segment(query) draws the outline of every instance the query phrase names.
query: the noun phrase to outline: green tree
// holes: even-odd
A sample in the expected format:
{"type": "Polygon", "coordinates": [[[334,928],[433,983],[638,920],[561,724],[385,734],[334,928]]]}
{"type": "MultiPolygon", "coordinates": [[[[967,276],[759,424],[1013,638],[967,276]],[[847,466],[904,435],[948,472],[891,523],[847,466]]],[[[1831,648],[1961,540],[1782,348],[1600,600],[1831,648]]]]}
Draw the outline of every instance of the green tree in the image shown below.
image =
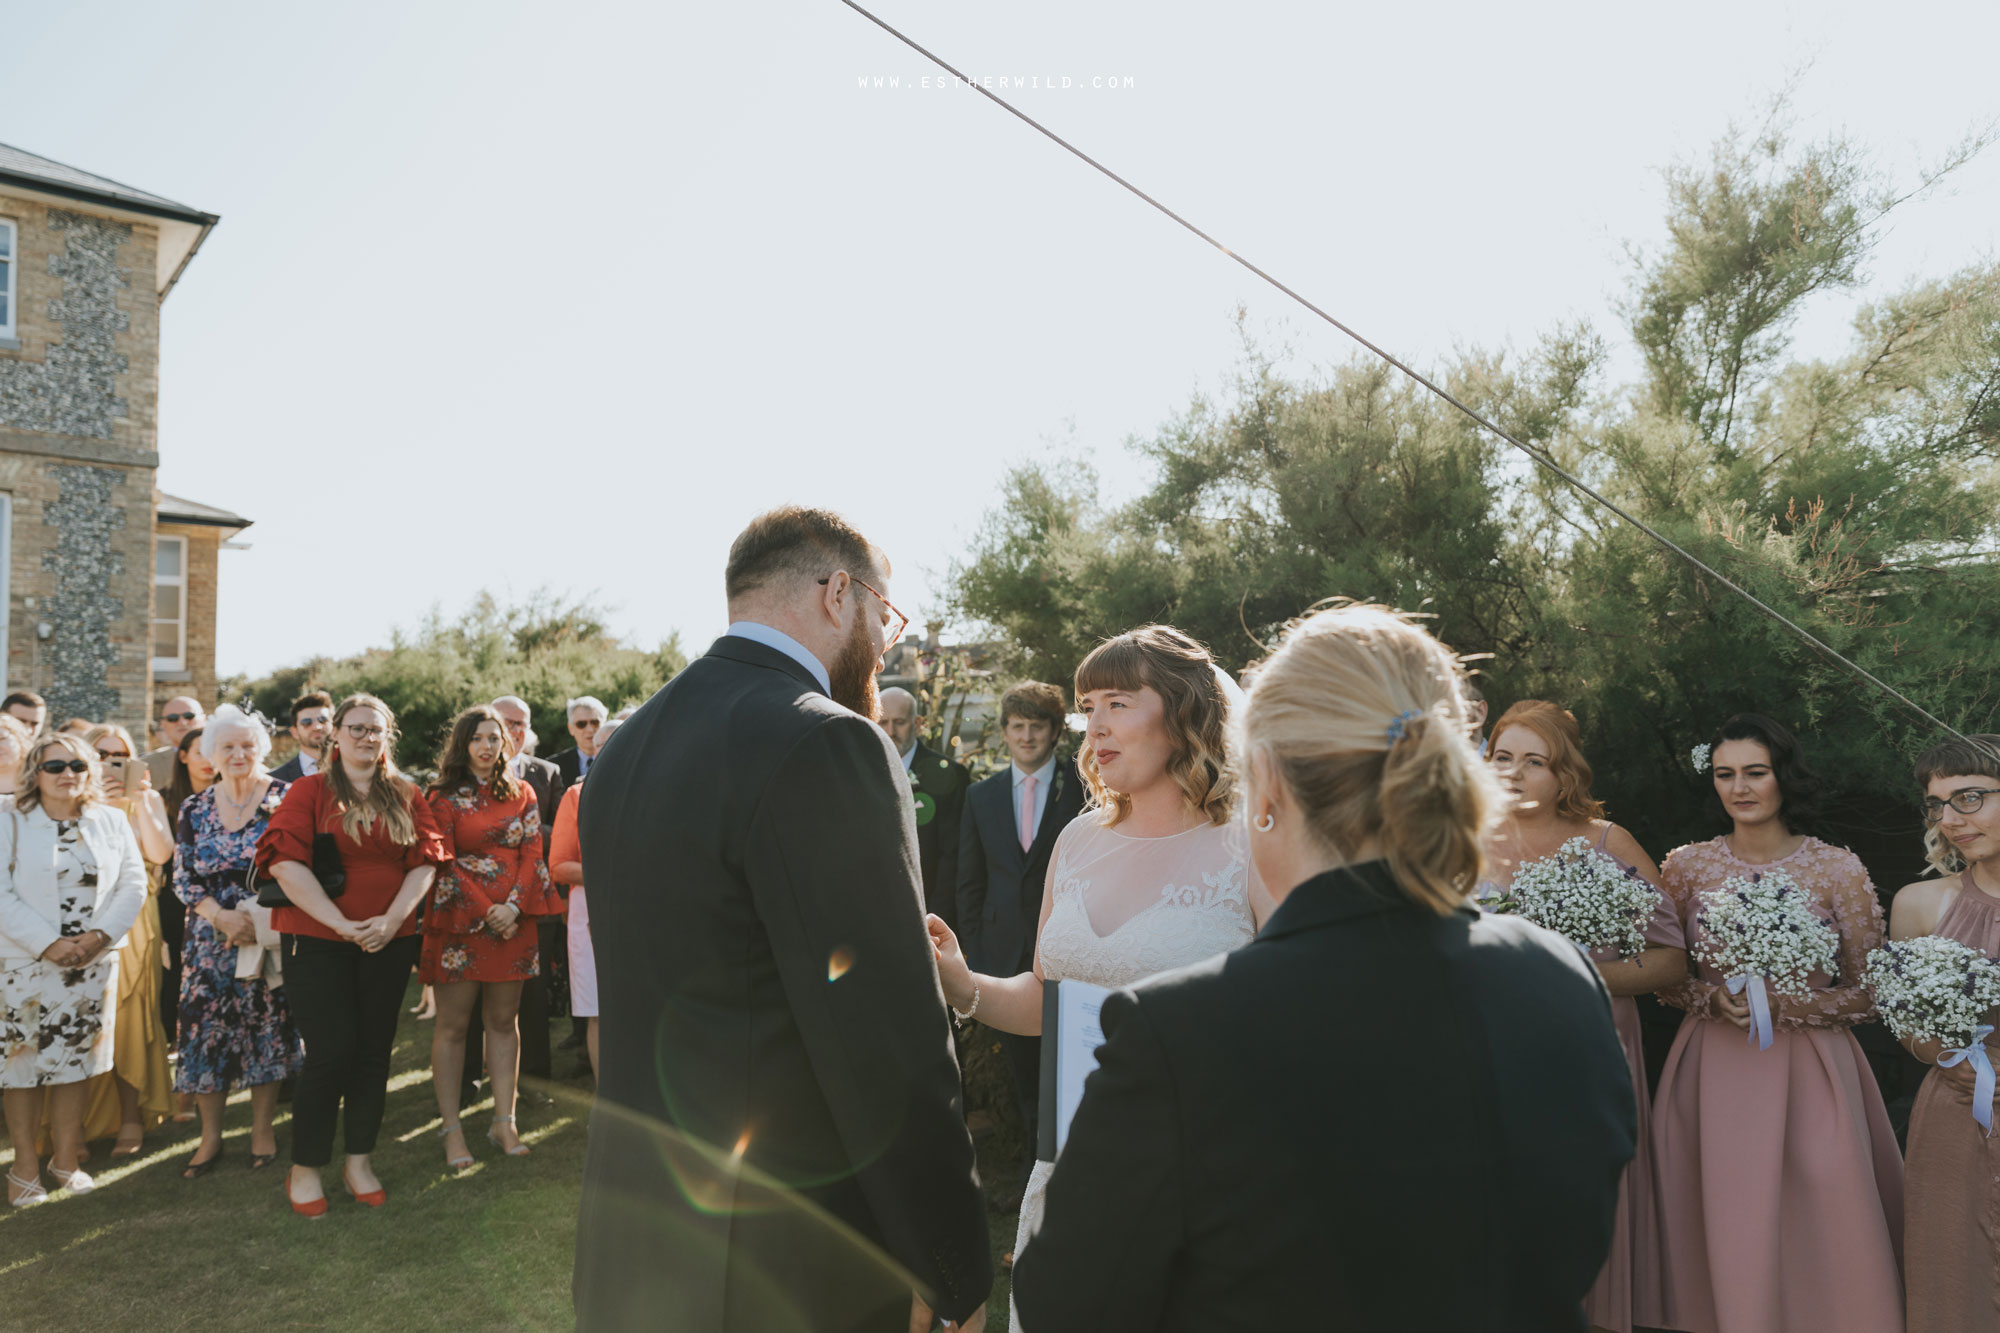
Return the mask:
{"type": "MultiPolygon", "coordinates": [[[[1330,595],[1361,597],[1428,612],[1445,641],[1479,655],[1493,702],[1548,697],[1577,712],[1614,814],[1657,850],[1715,831],[1713,801],[1686,756],[1730,712],[1757,708],[1798,726],[1840,798],[1832,834],[1882,858],[1915,850],[1908,759],[1936,733],[1755,610],[1385,366],[1356,360],[1311,379],[1287,378],[1251,344],[1226,394],[1196,400],[1136,447],[1153,484],[1130,504],[1104,506],[1094,473],[1080,463],[1016,468],[966,559],[952,570],[952,609],[962,623],[992,627],[1022,671],[1061,681],[1096,639],[1151,619],[1172,622],[1202,639],[1232,668],[1259,656],[1283,622],[1330,595]]],[[[1986,263],[1915,285],[1856,311],[1851,351],[1830,361],[1792,359],[1789,336],[1807,303],[1859,285],[1885,220],[1983,146],[1970,140],[1905,193],[1891,190],[1850,142],[1799,145],[1769,131],[1725,138],[1707,163],[1669,171],[1664,239],[1636,257],[1624,319],[1642,371],[1633,383],[1609,383],[1606,339],[1588,326],[1554,329],[1523,356],[1466,350],[1438,369],[1440,382],[1510,432],[1963,731],[1994,728],[2000,703],[2000,266],[1986,263]]]]}
{"type": "Polygon", "coordinates": [[[489,593],[481,593],[462,613],[449,619],[435,608],[414,631],[395,630],[389,645],[343,659],[316,659],[252,680],[239,678],[224,684],[224,699],[247,698],[267,716],[282,720],[291,700],[310,688],[324,688],[336,698],[361,690],[377,695],[395,711],[403,735],[398,762],[413,770],[430,770],[453,718],[466,707],[511,693],[528,701],[545,754],[569,744],[564,726],[566,701],[586,694],[598,697],[613,709],[645,700],[688,663],[676,634],[650,651],[625,645],[606,628],[603,610],[586,599],[564,599],[539,591],[522,604],[502,607],[489,593]]]}

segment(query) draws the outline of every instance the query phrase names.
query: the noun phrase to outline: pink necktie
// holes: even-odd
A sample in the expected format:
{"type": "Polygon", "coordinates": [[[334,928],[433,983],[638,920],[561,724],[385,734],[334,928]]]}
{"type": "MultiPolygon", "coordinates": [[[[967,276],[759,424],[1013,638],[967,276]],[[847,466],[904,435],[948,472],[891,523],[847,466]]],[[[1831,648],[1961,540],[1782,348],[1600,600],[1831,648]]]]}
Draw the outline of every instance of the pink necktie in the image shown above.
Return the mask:
{"type": "Polygon", "coordinates": [[[1020,814],[1020,844],[1024,852],[1030,850],[1034,841],[1035,827],[1035,800],[1037,779],[1033,774],[1024,776],[1023,792],[1020,814]]]}

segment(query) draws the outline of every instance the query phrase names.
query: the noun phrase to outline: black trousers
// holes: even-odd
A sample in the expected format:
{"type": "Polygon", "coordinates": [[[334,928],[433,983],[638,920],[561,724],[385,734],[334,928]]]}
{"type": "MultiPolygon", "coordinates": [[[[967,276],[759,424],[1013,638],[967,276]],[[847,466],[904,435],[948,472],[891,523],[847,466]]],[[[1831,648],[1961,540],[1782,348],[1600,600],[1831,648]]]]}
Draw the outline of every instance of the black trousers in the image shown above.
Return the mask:
{"type": "Polygon", "coordinates": [[[395,939],[374,955],[351,943],[289,934],[282,937],[285,992],[292,1017],[306,1046],[305,1062],[293,1095],[292,1161],[297,1165],[322,1168],[332,1160],[335,1124],[344,1111],[344,1147],[350,1156],[373,1152],[384,1116],[391,1058],[401,1004],[421,945],[416,935],[395,939]]]}
{"type": "Polygon", "coordinates": [[[1000,1032],[998,1036],[1011,1069],[1018,1109],[1024,1124],[1027,1143],[1026,1161],[1020,1186],[1024,1194],[1036,1159],[1040,1094],[1041,1038],[1000,1032]]]}

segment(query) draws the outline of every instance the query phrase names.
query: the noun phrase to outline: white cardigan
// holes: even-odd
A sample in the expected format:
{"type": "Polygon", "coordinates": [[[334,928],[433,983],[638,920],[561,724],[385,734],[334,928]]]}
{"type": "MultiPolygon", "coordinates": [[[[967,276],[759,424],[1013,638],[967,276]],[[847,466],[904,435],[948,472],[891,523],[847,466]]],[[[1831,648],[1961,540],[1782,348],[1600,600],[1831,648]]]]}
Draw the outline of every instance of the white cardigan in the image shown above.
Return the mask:
{"type": "MultiPolygon", "coordinates": [[[[60,938],[60,899],[56,871],[56,823],[40,808],[25,813],[14,809],[10,799],[0,805],[0,967],[13,968],[35,959],[60,938]]],[[[102,930],[116,945],[129,932],[145,902],[147,872],[135,834],[121,807],[94,802],[79,815],[80,832],[98,867],[96,898],[86,929],[102,930]]]]}

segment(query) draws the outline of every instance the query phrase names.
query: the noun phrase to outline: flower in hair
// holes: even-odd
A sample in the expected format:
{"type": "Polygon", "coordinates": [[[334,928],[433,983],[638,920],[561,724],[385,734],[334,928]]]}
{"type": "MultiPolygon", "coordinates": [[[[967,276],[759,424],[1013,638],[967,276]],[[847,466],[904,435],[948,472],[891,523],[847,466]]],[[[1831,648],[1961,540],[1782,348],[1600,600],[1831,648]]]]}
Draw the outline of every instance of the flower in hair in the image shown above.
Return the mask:
{"type": "Polygon", "coordinates": [[[1391,719],[1386,732],[1387,743],[1392,748],[1407,736],[1409,722],[1423,716],[1419,710],[1407,710],[1391,719]]]}
{"type": "Polygon", "coordinates": [[[1691,759],[1694,770],[1699,774],[1709,770],[1712,747],[1708,744],[1695,746],[1691,752],[1691,759]]]}

